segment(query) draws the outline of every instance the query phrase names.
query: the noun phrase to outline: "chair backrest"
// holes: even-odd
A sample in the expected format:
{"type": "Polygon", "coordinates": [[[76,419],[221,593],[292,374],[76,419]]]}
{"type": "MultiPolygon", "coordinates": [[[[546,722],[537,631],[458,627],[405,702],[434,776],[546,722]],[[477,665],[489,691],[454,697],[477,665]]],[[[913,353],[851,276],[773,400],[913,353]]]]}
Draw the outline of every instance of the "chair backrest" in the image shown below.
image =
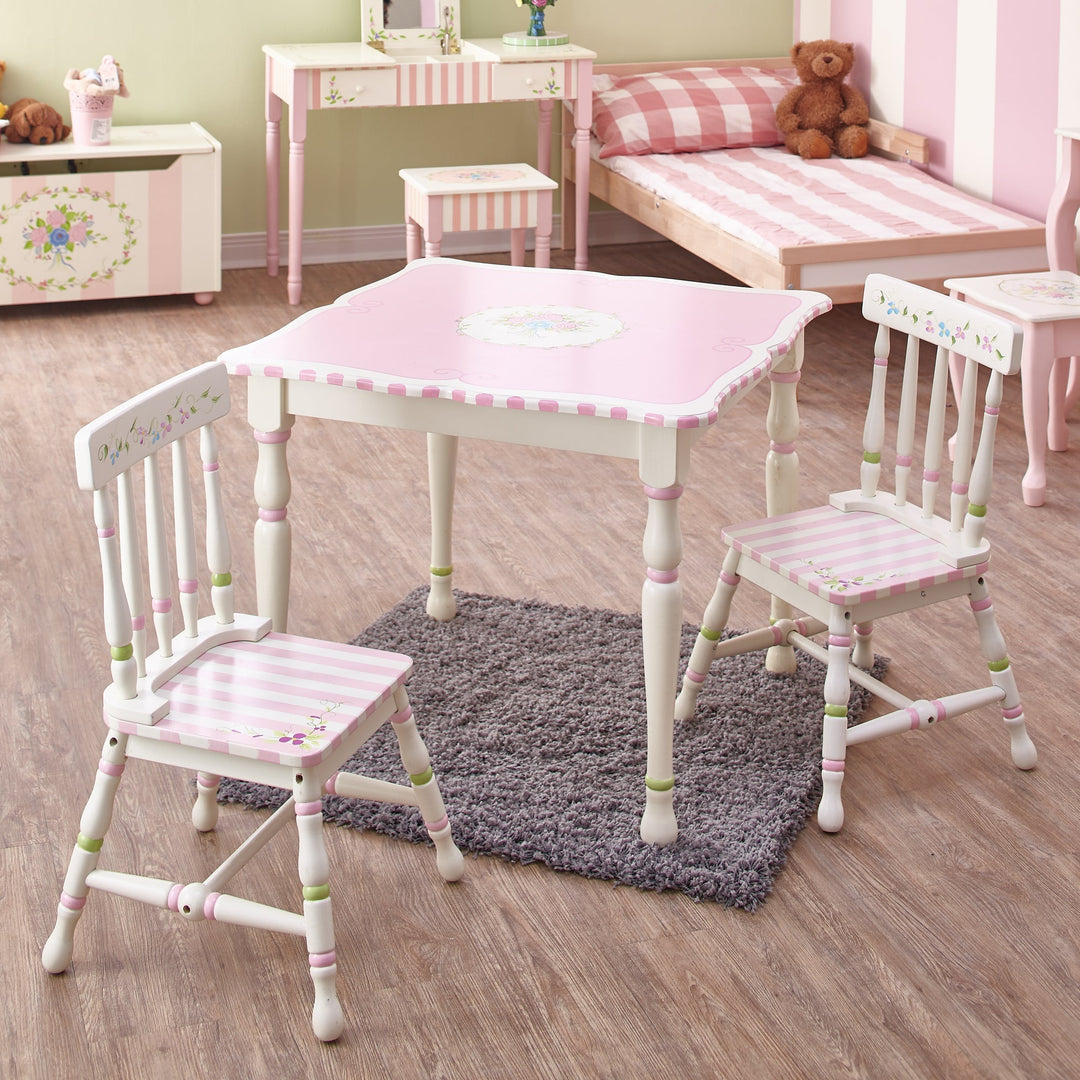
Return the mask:
{"type": "Polygon", "coordinates": [[[228,377],[224,365],[214,361],[173,378],[133,398],[83,427],[74,438],[77,481],[81,489],[94,492],[94,511],[102,568],[106,636],[111,650],[113,686],[119,698],[134,698],[137,679],[146,673],[146,612],[143,562],[140,551],[133,469],[143,462],[146,569],[158,655],[173,656],[173,582],[179,595],[184,635],[195,638],[198,624],[198,578],[195,536],[195,513],[188,463],[187,437],[197,431],[205,490],[206,560],[211,580],[211,601],[218,624],[231,624],[234,619],[231,574],[231,552],[225,528],[213,425],[230,407],[228,377]],[[171,447],[173,545],[167,535],[165,505],[158,458],[165,447],[171,447]],[[118,512],[114,513],[113,488],[118,512]]]}
{"type": "Polygon", "coordinates": [[[862,310],[864,317],[878,325],[872,386],[863,435],[864,448],[858,497],[846,501],[849,509],[873,507],[945,542],[959,566],[985,556],[988,546],[983,533],[991,489],[994,445],[1004,377],[1019,371],[1022,336],[1019,326],[959,300],[889,276],[874,274],[866,279],[862,310]],[[892,493],[879,491],[886,434],[886,389],[892,330],[906,335],[899,404],[895,417],[894,481],[892,493]],[[950,353],[954,364],[963,364],[962,390],[957,406],[951,479],[948,474],[946,421],[950,378],[950,353]],[[920,411],[919,356],[921,341],[936,346],[929,400],[920,411]],[[921,491],[913,504],[916,438],[922,432],[921,491]],[[984,384],[982,417],[974,456],[979,385],[984,384]],[[948,513],[939,516],[935,507],[940,491],[948,491],[948,513]],[[979,379],[979,367],[987,368],[990,374],[979,379]]]}

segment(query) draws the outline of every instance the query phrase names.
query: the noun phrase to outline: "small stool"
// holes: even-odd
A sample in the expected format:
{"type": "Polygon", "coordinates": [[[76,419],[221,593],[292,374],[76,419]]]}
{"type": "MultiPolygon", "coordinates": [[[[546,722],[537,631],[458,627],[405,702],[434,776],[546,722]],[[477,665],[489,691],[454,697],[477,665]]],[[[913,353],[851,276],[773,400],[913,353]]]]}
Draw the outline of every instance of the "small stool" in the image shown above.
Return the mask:
{"type": "MultiPolygon", "coordinates": [[[[1024,335],[1021,363],[1022,404],[1029,465],[1022,481],[1024,503],[1037,507],[1045,502],[1045,463],[1047,448],[1060,452],[1069,448],[1066,420],[1066,382],[1069,371],[1069,357],[1080,355],[1080,275],[1062,270],[1045,272],[949,279],[943,283],[952,295],[1020,322],[1024,335]]],[[[957,393],[962,382],[962,368],[951,363],[952,382],[957,393]]]]}
{"type": "Polygon", "coordinates": [[[525,229],[535,228],[535,266],[549,267],[552,223],[552,194],[558,183],[525,163],[500,165],[401,169],[399,173],[404,182],[407,262],[420,257],[420,231],[425,235],[427,257],[439,257],[443,233],[509,228],[511,232],[511,265],[524,265],[525,229]]]}

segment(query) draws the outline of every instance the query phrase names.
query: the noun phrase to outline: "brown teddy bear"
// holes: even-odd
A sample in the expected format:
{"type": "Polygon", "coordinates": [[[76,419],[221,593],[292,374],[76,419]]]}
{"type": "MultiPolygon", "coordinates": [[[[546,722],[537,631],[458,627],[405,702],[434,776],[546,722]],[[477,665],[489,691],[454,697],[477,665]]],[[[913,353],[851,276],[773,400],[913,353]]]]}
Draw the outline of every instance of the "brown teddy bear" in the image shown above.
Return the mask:
{"type": "Polygon", "coordinates": [[[855,63],[853,44],[824,39],[797,43],[790,52],[801,82],[782,98],[776,110],[777,125],[789,151],[809,159],[828,158],[833,151],[847,159],[866,155],[869,143],[867,129],[869,114],[866,102],[858,89],[843,82],[855,63]]]}
{"type": "Polygon", "coordinates": [[[51,106],[31,98],[22,98],[12,104],[6,115],[9,124],[4,131],[9,142],[45,145],[65,139],[71,133],[71,128],[63,123],[60,113],[51,106]]]}

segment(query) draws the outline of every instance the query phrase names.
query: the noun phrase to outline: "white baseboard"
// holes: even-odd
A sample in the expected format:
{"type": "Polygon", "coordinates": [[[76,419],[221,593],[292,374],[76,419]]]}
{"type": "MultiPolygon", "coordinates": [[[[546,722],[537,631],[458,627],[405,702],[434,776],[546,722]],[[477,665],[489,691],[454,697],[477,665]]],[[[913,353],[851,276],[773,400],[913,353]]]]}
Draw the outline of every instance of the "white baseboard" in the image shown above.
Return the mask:
{"type": "MultiPolygon", "coordinates": [[[[309,264],[380,260],[405,258],[405,228],[403,224],[391,225],[305,230],[303,237],[303,264],[309,264]]],[[[616,210],[589,214],[589,244],[594,245],[647,242],[661,239],[656,233],[616,210]]],[[[222,267],[226,270],[266,266],[266,233],[226,234],[222,239],[222,267]]],[[[448,257],[509,250],[510,240],[509,230],[493,230],[482,232],[448,234],[443,240],[442,253],[448,257]]],[[[282,266],[287,263],[287,233],[282,232],[279,241],[279,257],[282,266]]],[[[553,225],[553,240],[557,245],[560,226],[557,215],[553,225]]]]}

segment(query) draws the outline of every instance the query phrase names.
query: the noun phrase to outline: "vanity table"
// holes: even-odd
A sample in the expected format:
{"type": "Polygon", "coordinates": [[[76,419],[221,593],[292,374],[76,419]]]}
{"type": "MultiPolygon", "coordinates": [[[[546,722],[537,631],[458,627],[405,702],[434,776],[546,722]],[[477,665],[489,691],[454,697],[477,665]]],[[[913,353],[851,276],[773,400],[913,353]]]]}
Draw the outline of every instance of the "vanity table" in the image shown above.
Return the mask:
{"type": "MultiPolygon", "coordinates": [[[[293,305],[300,302],[302,282],[304,155],[309,110],[536,101],[538,106],[537,169],[551,175],[551,120],[554,101],[577,101],[575,143],[577,166],[575,221],[586,223],[588,209],[589,129],[591,125],[591,73],[595,53],[570,43],[539,48],[507,44],[499,39],[460,40],[459,0],[441,0],[437,5],[420,5],[420,19],[437,25],[398,28],[393,25],[394,4],[390,6],[390,24],[385,21],[382,0],[362,0],[363,42],[348,43],[265,45],[266,97],[267,272],[276,277],[279,264],[279,183],[283,105],[288,105],[288,299],[293,305]]],[[[582,224],[577,231],[575,266],[584,269],[587,259],[587,229],[582,224]]]]}

